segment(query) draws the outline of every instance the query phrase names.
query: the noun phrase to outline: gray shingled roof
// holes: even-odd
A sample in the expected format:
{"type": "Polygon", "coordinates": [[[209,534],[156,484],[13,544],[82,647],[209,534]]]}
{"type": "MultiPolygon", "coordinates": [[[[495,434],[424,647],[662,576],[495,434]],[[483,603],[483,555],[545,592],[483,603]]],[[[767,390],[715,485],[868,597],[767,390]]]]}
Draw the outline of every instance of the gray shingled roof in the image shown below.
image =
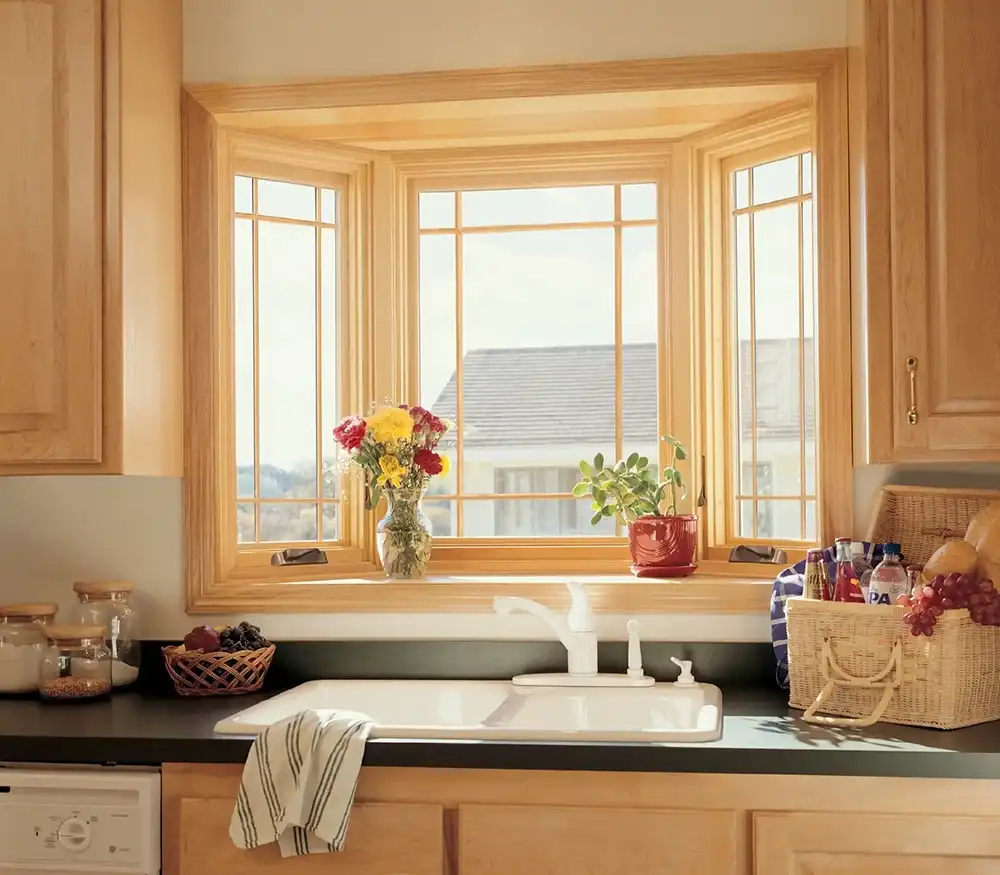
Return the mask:
{"type": "MultiPolygon", "coordinates": [[[[554,445],[574,441],[612,445],[614,441],[614,347],[609,345],[484,349],[468,351],[463,360],[464,442],[470,446],[554,445]]],[[[762,437],[798,436],[799,430],[798,410],[793,407],[793,384],[798,362],[798,340],[757,340],[758,430],[762,437]]],[[[622,349],[623,429],[625,443],[657,440],[656,345],[651,344],[627,344],[622,349]]],[[[452,419],[456,418],[456,379],[454,373],[431,408],[435,414],[452,419]]],[[[743,386],[745,428],[749,428],[749,385],[743,386]]],[[[807,428],[812,426],[813,413],[811,400],[807,400],[807,428]]],[[[806,343],[807,371],[811,365],[811,343],[806,343]]]]}

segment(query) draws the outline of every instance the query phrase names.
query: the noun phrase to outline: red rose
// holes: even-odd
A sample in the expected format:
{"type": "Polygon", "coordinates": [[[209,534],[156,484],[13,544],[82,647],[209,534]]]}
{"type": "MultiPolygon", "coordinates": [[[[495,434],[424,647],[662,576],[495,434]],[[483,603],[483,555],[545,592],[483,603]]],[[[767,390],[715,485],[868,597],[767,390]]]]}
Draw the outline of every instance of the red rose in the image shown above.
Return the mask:
{"type": "Polygon", "coordinates": [[[443,466],[441,456],[432,450],[425,448],[421,448],[414,451],[413,462],[428,475],[437,475],[443,470],[443,466]]]}
{"type": "Polygon", "coordinates": [[[367,427],[364,419],[359,416],[352,416],[344,419],[333,431],[334,436],[340,446],[349,451],[359,447],[366,433],[367,427]]]}

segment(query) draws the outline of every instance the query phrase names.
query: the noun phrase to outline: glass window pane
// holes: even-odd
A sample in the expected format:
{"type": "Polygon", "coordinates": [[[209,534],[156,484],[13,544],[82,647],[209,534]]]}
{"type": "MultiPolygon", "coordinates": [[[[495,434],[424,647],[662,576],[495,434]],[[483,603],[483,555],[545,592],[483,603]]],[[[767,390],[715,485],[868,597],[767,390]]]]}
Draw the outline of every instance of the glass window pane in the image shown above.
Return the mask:
{"type": "Polygon", "coordinates": [[[261,518],[260,540],[266,542],[286,542],[317,541],[317,505],[313,503],[288,502],[271,504],[262,503],[260,508],[261,518]]]}
{"type": "Polygon", "coordinates": [[[433,500],[429,498],[424,500],[422,504],[425,514],[431,522],[433,536],[438,538],[443,537],[457,537],[457,502],[453,500],[433,500]]]}
{"type": "Polygon", "coordinates": [[[323,189],[321,192],[321,221],[328,224],[336,224],[337,220],[337,191],[329,189],[323,189]]]}
{"type": "Polygon", "coordinates": [[[802,505],[799,501],[785,500],[764,500],[758,501],[758,539],[797,540],[802,540],[802,505]]]}
{"type": "Polygon", "coordinates": [[[816,503],[813,501],[808,501],[805,508],[806,512],[806,523],[805,540],[815,542],[817,538],[816,509],[816,503]]]}
{"type": "Polygon", "coordinates": [[[469,191],[461,193],[463,226],[533,225],[572,222],[612,221],[614,217],[614,186],[581,186],[572,187],[469,191]]]}
{"type": "Polygon", "coordinates": [[[754,262],[756,421],[758,495],[763,493],[761,479],[762,463],[770,464],[774,494],[797,495],[801,493],[799,315],[798,204],[789,204],[753,214],[754,262]]]}
{"type": "Polygon", "coordinates": [[[816,495],[816,454],[817,352],[815,338],[815,311],[816,285],[813,270],[813,237],[812,202],[802,203],[803,239],[803,265],[804,368],[803,375],[806,417],[805,426],[806,454],[805,493],[811,495],[816,495]]]}
{"type": "Polygon", "coordinates": [[[238,497],[254,497],[254,316],[253,285],[253,221],[249,219],[236,219],[234,223],[234,262],[233,283],[234,305],[234,371],[235,393],[235,432],[238,497]]]}
{"type": "Polygon", "coordinates": [[[237,505],[237,537],[238,543],[252,543],[256,540],[254,504],[250,503],[242,503],[237,505]]]}
{"type": "Polygon", "coordinates": [[[339,493],[341,475],[338,469],[338,448],[332,432],[341,417],[338,405],[338,358],[339,354],[338,337],[338,232],[334,229],[323,228],[321,232],[321,316],[322,362],[321,370],[322,390],[323,497],[336,497],[339,493]]]}
{"type": "Polygon", "coordinates": [[[622,417],[623,451],[626,456],[635,451],[650,459],[656,468],[659,450],[657,363],[658,283],[657,227],[622,228],[622,417]]]}
{"type": "Polygon", "coordinates": [[[504,500],[474,500],[462,502],[464,533],[466,537],[508,537],[525,538],[548,537],[615,536],[614,519],[602,520],[598,526],[591,526],[590,520],[593,512],[587,499],[508,499],[504,500]]]}
{"type": "Polygon", "coordinates": [[[455,206],[456,196],[455,192],[421,192],[418,199],[419,211],[419,228],[424,229],[451,228],[455,227],[455,206]]]}
{"type": "Polygon", "coordinates": [[[243,176],[236,176],[234,182],[234,203],[235,211],[239,213],[253,213],[253,182],[251,178],[243,176]]]}
{"type": "Polygon", "coordinates": [[[753,205],[758,205],[795,196],[799,193],[799,162],[798,155],[756,166],[752,170],[753,205]]]}
{"type": "Polygon", "coordinates": [[[263,179],[259,179],[257,184],[258,190],[258,213],[262,215],[293,219],[316,220],[316,190],[311,186],[263,179]]]}
{"type": "Polygon", "coordinates": [[[734,185],[735,205],[736,209],[742,209],[749,206],[749,169],[738,170],[734,175],[734,185]]]}
{"type": "Polygon", "coordinates": [[[463,314],[463,418],[464,492],[487,493],[494,491],[493,467],[500,459],[511,465],[545,464],[571,468],[598,450],[612,454],[615,435],[614,392],[614,235],[611,228],[467,235],[464,241],[463,314]]]}
{"type": "Polygon", "coordinates": [[[754,502],[751,500],[741,500],[737,502],[737,537],[752,542],[754,538],[754,502]]]}
{"type": "MultiPolygon", "coordinates": [[[[734,395],[734,405],[735,433],[732,437],[733,451],[733,482],[738,494],[753,495],[753,479],[746,483],[741,482],[736,478],[752,476],[753,406],[753,391],[750,277],[750,215],[742,214],[735,217],[735,226],[733,254],[735,313],[735,338],[736,352],[734,364],[735,380],[738,390],[734,395]]],[[[741,535],[750,536],[753,532],[743,527],[739,530],[741,535]]]]}
{"type": "Polygon", "coordinates": [[[640,184],[629,184],[621,186],[621,219],[626,220],[655,220],[657,216],[657,185],[653,183],[642,183],[640,184]]]}
{"type": "Polygon", "coordinates": [[[339,522],[340,518],[339,509],[339,505],[335,503],[324,503],[322,506],[322,525],[321,540],[326,541],[338,541],[340,538],[340,531],[339,522]]]}
{"type": "Polygon", "coordinates": [[[316,235],[315,228],[261,221],[258,229],[259,323],[259,421],[261,497],[316,497],[316,337],[315,314],[316,292],[315,257],[316,235]]]}

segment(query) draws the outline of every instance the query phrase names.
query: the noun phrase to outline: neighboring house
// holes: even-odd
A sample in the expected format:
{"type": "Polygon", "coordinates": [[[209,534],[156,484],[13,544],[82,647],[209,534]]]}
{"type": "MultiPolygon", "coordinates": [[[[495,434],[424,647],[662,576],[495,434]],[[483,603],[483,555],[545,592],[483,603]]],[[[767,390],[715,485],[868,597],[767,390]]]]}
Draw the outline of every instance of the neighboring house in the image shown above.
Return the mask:
{"type": "MultiPolygon", "coordinates": [[[[467,495],[479,493],[566,493],[579,480],[578,462],[601,452],[610,460],[615,452],[615,371],[613,346],[567,346],[559,347],[472,350],[463,358],[463,492],[467,495]]],[[[757,465],[759,494],[799,495],[801,463],[797,381],[799,349],[797,338],[757,341],[757,465]]],[[[592,534],[589,500],[466,500],[463,533],[468,536],[568,536],[592,534]]],[[[622,404],[623,450],[656,458],[658,444],[656,344],[635,344],[622,347],[622,404]]],[[[799,504],[792,502],[769,502],[758,507],[758,535],[762,538],[799,530],[799,504]]],[[[430,501],[427,507],[438,536],[455,535],[455,509],[430,501]]],[[[454,373],[431,408],[438,416],[456,418],[456,379],[454,373]]],[[[749,378],[742,387],[742,430],[746,440],[743,460],[750,460],[749,436],[752,428],[749,378]]],[[[814,434],[813,403],[806,399],[806,436],[814,434]]],[[[811,340],[806,343],[807,388],[814,372],[811,340]]],[[[751,461],[743,461],[744,488],[751,486],[751,461]]],[[[605,521],[597,531],[613,535],[613,521],[605,521]]],[[[749,349],[743,348],[744,364],[748,363],[749,349]]]]}

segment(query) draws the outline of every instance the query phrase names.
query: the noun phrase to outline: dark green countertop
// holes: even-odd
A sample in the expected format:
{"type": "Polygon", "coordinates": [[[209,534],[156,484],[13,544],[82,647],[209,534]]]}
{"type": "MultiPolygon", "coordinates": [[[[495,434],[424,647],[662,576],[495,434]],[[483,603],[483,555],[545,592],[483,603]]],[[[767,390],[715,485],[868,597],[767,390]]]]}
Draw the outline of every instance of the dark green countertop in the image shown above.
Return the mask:
{"type": "MultiPolygon", "coordinates": [[[[724,728],[720,741],[698,744],[547,743],[454,740],[374,739],[367,744],[364,764],[374,766],[463,768],[783,774],[869,775],[906,777],[1000,778],[1000,722],[950,732],[880,724],[865,730],[826,729],[804,724],[798,712],[788,709],[785,695],[772,689],[723,688],[724,728]]],[[[22,700],[0,700],[0,762],[159,764],[165,762],[243,763],[253,740],[249,737],[216,735],[212,730],[217,720],[268,697],[264,695],[196,700],[123,693],[108,702],[65,706],[22,700]]]]}

